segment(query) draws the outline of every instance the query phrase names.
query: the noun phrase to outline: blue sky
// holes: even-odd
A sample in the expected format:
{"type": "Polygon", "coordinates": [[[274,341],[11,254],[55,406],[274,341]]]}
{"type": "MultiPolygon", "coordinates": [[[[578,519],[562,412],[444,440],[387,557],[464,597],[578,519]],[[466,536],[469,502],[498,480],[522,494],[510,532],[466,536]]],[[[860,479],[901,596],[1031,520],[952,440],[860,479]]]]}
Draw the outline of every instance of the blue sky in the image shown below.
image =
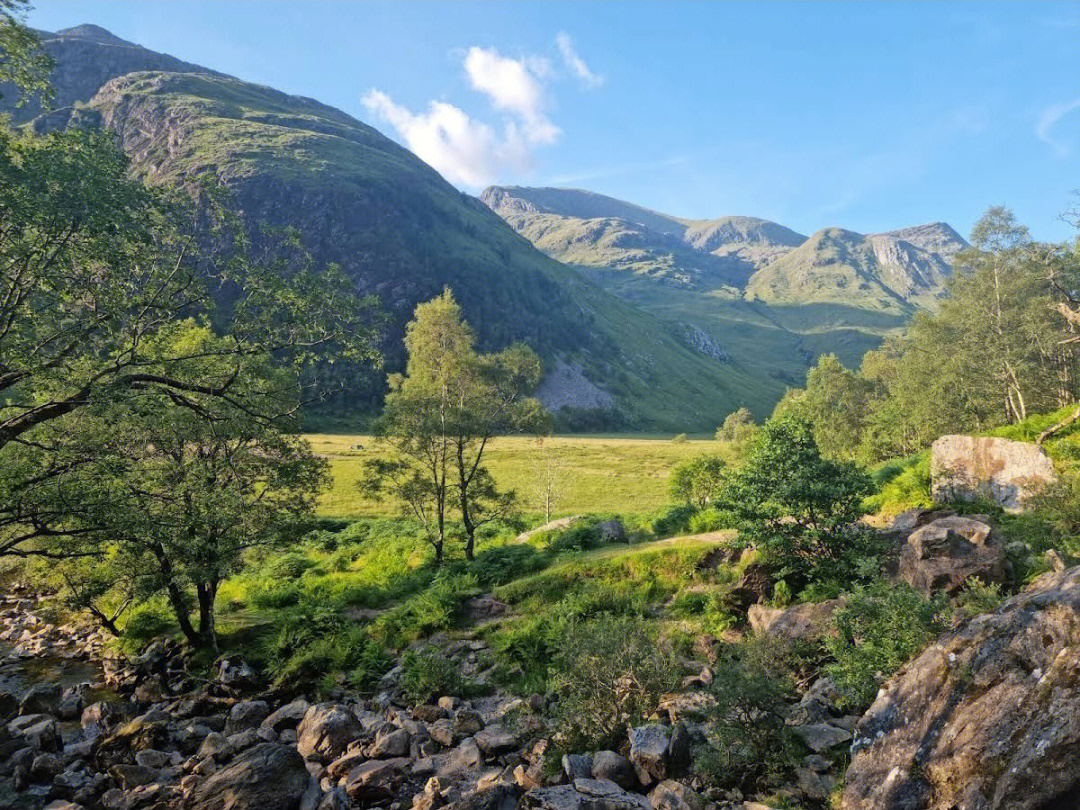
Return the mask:
{"type": "Polygon", "coordinates": [[[152,2],[40,1],[29,22],[49,31],[89,21],[155,50],[337,106],[414,149],[460,187],[475,194],[487,183],[585,187],[680,216],[702,218],[733,214],[763,216],[805,233],[834,224],[867,233],[941,219],[965,233],[988,204],[1009,204],[1039,239],[1068,239],[1075,231],[1059,219],[1080,186],[1080,3],[793,3],[540,3],[152,2]]]}

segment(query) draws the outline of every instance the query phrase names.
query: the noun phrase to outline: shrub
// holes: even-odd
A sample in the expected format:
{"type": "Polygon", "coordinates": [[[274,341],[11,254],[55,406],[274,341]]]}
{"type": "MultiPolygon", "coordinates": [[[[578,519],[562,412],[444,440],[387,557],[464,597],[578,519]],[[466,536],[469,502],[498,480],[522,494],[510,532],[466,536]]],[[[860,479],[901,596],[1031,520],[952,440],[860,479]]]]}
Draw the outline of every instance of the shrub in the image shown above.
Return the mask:
{"type": "Polygon", "coordinates": [[[722,787],[736,787],[746,790],[761,790],[778,784],[791,774],[799,761],[800,749],[785,721],[789,701],[795,697],[791,681],[770,671],[741,652],[717,667],[711,691],[717,703],[710,714],[711,723],[705,726],[706,744],[698,749],[694,767],[703,778],[722,787]]]}
{"type": "Polygon", "coordinates": [[[797,588],[819,579],[853,579],[855,561],[865,550],[868,533],[856,524],[863,513],[862,501],[871,491],[870,478],[851,462],[837,462],[824,458],[817,447],[809,422],[791,415],[768,420],[758,435],[743,466],[732,477],[723,494],[723,504],[737,516],[741,537],[758,547],[766,564],[797,588]]]}
{"type": "Polygon", "coordinates": [[[402,658],[402,670],[401,685],[407,697],[416,704],[425,703],[443,695],[461,695],[465,686],[456,663],[435,647],[429,647],[420,651],[408,650],[402,658]]]}
{"type": "MultiPolygon", "coordinates": [[[[275,631],[267,640],[264,651],[267,669],[277,685],[292,687],[307,685],[338,673],[350,672],[361,666],[370,667],[377,661],[389,662],[381,648],[367,636],[362,627],[337,614],[333,609],[320,606],[293,610],[281,613],[275,623],[275,631]]],[[[367,677],[381,677],[382,671],[376,676],[369,670],[367,677]]]]}
{"type": "Polygon", "coordinates": [[[711,507],[695,513],[689,522],[689,530],[693,533],[703,533],[735,528],[738,520],[728,511],[711,507]]]}
{"type": "Polygon", "coordinates": [[[974,577],[966,582],[964,588],[957,597],[957,605],[965,616],[970,617],[995,610],[1004,600],[1004,596],[998,583],[984,584],[980,578],[974,577]]]}
{"type": "Polygon", "coordinates": [[[687,504],[678,504],[664,507],[648,517],[646,522],[653,535],[658,538],[664,538],[686,533],[691,529],[691,521],[697,512],[695,508],[687,504]]]}
{"type": "Polygon", "coordinates": [[[279,555],[271,559],[268,564],[264,566],[264,573],[272,579],[277,581],[298,579],[309,569],[313,567],[315,562],[299,551],[291,551],[279,555]]]}
{"type": "Polygon", "coordinates": [[[673,500],[685,503],[701,510],[715,500],[723,485],[725,477],[726,463],[721,457],[709,454],[701,454],[682,460],[672,470],[669,481],[669,491],[673,500]]]}
{"type": "Polygon", "coordinates": [[[140,604],[130,611],[122,630],[122,645],[125,651],[131,653],[137,652],[150,640],[158,636],[172,632],[176,627],[175,617],[170,607],[161,600],[156,599],[140,604]]]}
{"type": "Polygon", "coordinates": [[[654,632],[639,618],[607,616],[573,624],[565,635],[557,657],[553,691],[560,697],[556,714],[560,732],[569,750],[594,750],[605,747],[617,748],[628,724],[638,722],[655,711],[662,695],[679,686],[679,672],[673,657],[659,647],[654,632]]]}
{"type": "Polygon", "coordinates": [[[840,690],[840,704],[842,708],[860,711],[869,705],[875,697],[879,684],[917,653],[945,628],[946,597],[939,593],[932,601],[908,586],[879,583],[871,587],[858,589],[848,596],[846,604],[836,612],[834,619],[837,634],[825,638],[825,646],[833,661],[824,668],[840,690]]]}
{"type": "Polygon", "coordinates": [[[721,427],[717,429],[715,436],[716,440],[728,442],[738,445],[744,445],[755,437],[758,429],[752,414],[745,406],[727,415],[721,427]]]}

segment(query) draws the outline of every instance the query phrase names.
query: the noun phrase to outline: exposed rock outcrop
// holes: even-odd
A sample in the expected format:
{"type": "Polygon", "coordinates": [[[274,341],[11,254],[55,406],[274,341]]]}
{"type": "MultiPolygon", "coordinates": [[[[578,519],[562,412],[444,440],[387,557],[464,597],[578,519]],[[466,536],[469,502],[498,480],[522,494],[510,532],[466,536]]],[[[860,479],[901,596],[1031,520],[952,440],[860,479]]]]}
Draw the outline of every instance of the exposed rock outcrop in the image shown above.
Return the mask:
{"type": "Polygon", "coordinates": [[[899,577],[920,592],[928,595],[936,591],[945,591],[951,594],[959,591],[970,578],[977,577],[985,583],[1002,582],[1008,577],[1008,562],[1003,544],[987,520],[953,515],[939,518],[911,532],[901,549],[899,563],[899,577]]]}
{"type": "Polygon", "coordinates": [[[976,437],[960,435],[947,435],[939,438],[932,444],[931,472],[933,497],[939,502],[989,500],[1010,511],[1021,511],[1031,497],[1057,479],[1052,462],[1042,449],[1034,444],[993,437],[976,437]]]}
{"type": "Polygon", "coordinates": [[[1043,576],[1024,592],[1008,600],[997,611],[980,616],[936,642],[885,684],[873,705],[858,723],[843,799],[843,810],[1045,810],[1077,806],[1080,801],[1080,566],[1043,576]]]}

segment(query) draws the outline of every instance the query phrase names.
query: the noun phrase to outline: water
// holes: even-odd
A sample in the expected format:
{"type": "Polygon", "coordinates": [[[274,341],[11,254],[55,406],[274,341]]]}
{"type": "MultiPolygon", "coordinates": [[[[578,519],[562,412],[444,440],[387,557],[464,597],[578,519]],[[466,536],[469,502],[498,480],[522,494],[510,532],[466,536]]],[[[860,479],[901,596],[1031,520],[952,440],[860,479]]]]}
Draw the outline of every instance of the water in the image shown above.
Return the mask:
{"type": "MultiPolygon", "coordinates": [[[[20,699],[34,684],[42,682],[50,682],[58,684],[63,689],[85,683],[100,684],[103,679],[102,669],[96,664],[88,661],[57,655],[50,654],[7,661],[6,656],[13,649],[10,645],[0,642],[0,673],[0,691],[10,692],[20,699]]],[[[93,696],[89,691],[87,697],[88,702],[105,698],[93,696]]],[[[108,690],[93,690],[94,696],[99,692],[107,694],[108,690]]]]}

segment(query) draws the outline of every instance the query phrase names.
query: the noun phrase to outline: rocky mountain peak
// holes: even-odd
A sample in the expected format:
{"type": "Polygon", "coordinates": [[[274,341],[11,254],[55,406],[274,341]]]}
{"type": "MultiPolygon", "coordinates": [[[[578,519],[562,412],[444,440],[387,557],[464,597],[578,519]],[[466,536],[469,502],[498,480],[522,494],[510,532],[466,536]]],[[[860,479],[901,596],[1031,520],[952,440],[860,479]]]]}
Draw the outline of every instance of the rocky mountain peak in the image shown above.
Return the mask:
{"type": "Polygon", "coordinates": [[[117,45],[131,47],[140,47],[132,43],[122,39],[104,28],[93,24],[88,23],[60,30],[52,34],[45,33],[43,39],[81,39],[107,45],[117,45]]]}

